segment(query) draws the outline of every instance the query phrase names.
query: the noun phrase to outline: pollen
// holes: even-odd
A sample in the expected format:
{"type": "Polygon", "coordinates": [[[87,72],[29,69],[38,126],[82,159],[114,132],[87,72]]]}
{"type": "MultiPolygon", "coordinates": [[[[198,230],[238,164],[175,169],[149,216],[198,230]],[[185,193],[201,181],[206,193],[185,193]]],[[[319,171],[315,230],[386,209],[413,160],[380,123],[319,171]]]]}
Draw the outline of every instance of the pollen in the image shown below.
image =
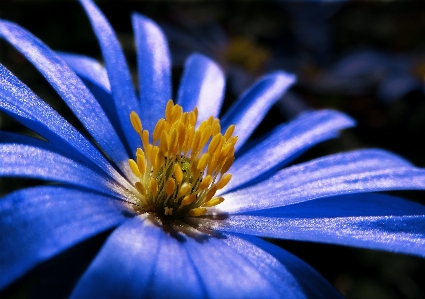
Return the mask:
{"type": "Polygon", "coordinates": [[[213,207],[224,201],[224,197],[214,197],[217,192],[228,184],[231,178],[231,174],[227,173],[234,160],[235,145],[238,138],[233,135],[236,126],[231,125],[222,133],[219,119],[212,117],[202,121],[197,127],[198,111],[196,107],[191,112],[184,112],[181,106],[169,100],[166,106],[164,118],[159,119],[152,133],[144,130],[139,116],[133,111],[130,115],[131,124],[142,141],[142,147],[136,149],[136,160],[129,159],[128,163],[132,172],[137,179],[135,185],[138,201],[137,205],[138,209],[146,213],[154,213],[168,217],[198,217],[208,213],[207,208],[213,207]]]}

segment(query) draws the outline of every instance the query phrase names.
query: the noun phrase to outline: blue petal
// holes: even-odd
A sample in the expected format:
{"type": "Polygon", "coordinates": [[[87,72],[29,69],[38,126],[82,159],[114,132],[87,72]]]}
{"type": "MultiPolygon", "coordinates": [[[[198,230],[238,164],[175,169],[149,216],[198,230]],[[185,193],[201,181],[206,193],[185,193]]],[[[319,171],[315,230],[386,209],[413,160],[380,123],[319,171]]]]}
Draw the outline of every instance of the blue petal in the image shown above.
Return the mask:
{"type": "Polygon", "coordinates": [[[244,235],[238,235],[235,237],[231,235],[227,235],[225,242],[254,264],[256,268],[261,270],[262,275],[270,282],[274,284],[275,288],[280,292],[280,297],[288,299],[291,298],[342,298],[341,294],[327,281],[311,267],[300,259],[279,247],[255,237],[244,235]]]}
{"type": "Polygon", "coordinates": [[[171,75],[170,56],[167,41],[159,27],[151,20],[139,14],[134,14],[132,19],[135,36],[137,55],[139,82],[139,89],[141,105],[141,118],[144,126],[152,133],[156,122],[163,116],[167,101],[171,99],[171,75]]]}
{"type": "Polygon", "coordinates": [[[263,141],[251,149],[245,154],[237,158],[229,172],[233,174],[232,180],[222,191],[233,189],[247,183],[255,183],[250,180],[258,181],[274,172],[317,143],[336,136],[338,130],[349,127],[354,125],[354,121],[344,114],[334,111],[326,110],[306,113],[287,124],[281,126],[276,129],[263,141]]]}
{"type": "Polygon", "coordinates": [[[78,77],[68,66],[67,64],[35,37],[27,31],[15,24],[5,21],[0,21],[0,37],[4,38],[26,57],[39,70],[52,86],[64,100],[88,131],[123,172],[130,175],[129,167],[126,162],[128,158],[125,148],[117,136],[114,129],[97,101],[78,77]]]}
{"type": "Polygon", "coordinates": [[[177,103],[181,105],[184,111],[189,111],[193,110],[195,106],[198,107],[198,123],[206,119],[210,116],[218,117],[221,107],[223,99],[225,86],[225,80],[224,75],[220,68],[211,60],[205,56],[198,54],[193,54],[187,59],[182,79],[179,87],[177,103]]]}
{"type": "Polygon", "coordinates": [[[47,150],[44,148],[21,144],[12,144],[0,144],[0,177],[10,176],[17,177],[25,177],[65,183],[82,187],[115,197],[124,199],[124,195],[129,194],[124,189],[122,185],[104,177],[71,159],[67,158],[56,153],[52,150],[47,150]]]}
{"type": "Polygon", "coordinates": [[[126,140],[130,149],[134,151],[140,146],[140,141],[137,133],[135,133],[129,120],[131,111],[134,111],[140,115],[140,105],[137,99],[132,82],[131,76],[123,53],[118,40],[113,30],[105,17],[100,10],[96,7],[92,1],[88,0],[80,0],[88,16],[98,40],[108,74],[109,81],[111,85],[111,90],[114,101],[116,111],[123,132],[126,132],[126,140]]]}
{"type": "Polygon", "coordinates": [[[140,216],[124,223],[121,227],[114,231],[75,288],[71,298],[201,298],[203,291],[197,275],[191,263],[185,250],[185,246],[170,235],[165,233],[149,220],[144,220],[146,216],[140,216]]]}
{"type": "Polygon", "coordinates": [[[124,224],[112,234],[98,255],[79,282],[71,298],[91,298],[95,297],[108,298],[237,298],[277,298],[276,290],[254,265],[244,257],[221,240],[204,235],[188,227],[179,226],[179,230],[187,231],[190,236],[177,232],[173,233],[165,232],[148,218],[142,223],[141,216],[124,224]]]}
{"type": "MultiPolygon", "coordinates": [[[[82,80],[98,101],[119,136],[120,140],[126,140],[125,134],[118,118],[117,110],[115,109],[114,100],[111,93],[111,89],[106,69],[96,60],[90,57],[76,54],[60,52],[56,52],[71,68],[82,80]]],[[[129,157],[133,154],[133,150],[127,148],[129,157]]]]}
{"type": "Polygon", "coordinates": [[[2,289],[25,273],[36,265],[46,260],[77,243],[94,235],[117,225],[125,218],[122,214],[123,207],[116,201],[95,194],[67,188],[49,186],[21,190],[0,199],[0,261],[0,289],[2,289]]]}
{"type": "Polygon", "coordinates": [[[54,110],[39,98],[26,86],[10,73],[7,69],[0,65],[0,111],[4,112],[49,141],[64,153],[68,153],[76,160],[82,161],[86,164],[100,170],[104,171],[117,180],[123,180],[121,176],[88,140],[54,110]]]}
{"type": "Polygon", "coordinates": [[[225,114],[222,119],[222,127],[224,130],[233,123],[237,126],[234,135],[238,135],[238,141],[236,145],[236,149],[239,149],[246,141],[264,117],[270,108],[295,81],[295,76],[293,75],[282,72],[275,72],[262,78],[243,94],[233,106],[225,114]]]}
{"type": "Polygon", "coordinates": [[[91,82],[101,88],[104,92],[109,93],[111,92],[111,88],[107,72],[104,66],[96,60],[90,57],[82,55],[70,53],[60,52],[56,52],[60,58],[64,60],[78,76],[82,78],[91,82]]]}
{"type": "Polygon", "coordinates": [[[390,196],[377,194],[355,194],[315,200],[275,209],[246,213],[242,215],[231,215],[227,220],[219,221],[204,221],[203,225],[219,230],[276,238],[327,243],[382,250],[417,255],[425,258],[425,207],[421,205],[390,196]]]}
{"type": "Polygon", "coordinates": [[[387,152],[378,150],[361,150],[347,153],[332,155],[288,168],[282,170],[269,179],[247,188],[225,195],[226,200],[218,207],[228,212],[237,212],[257,210],[287,205],[318,198],[343,194],[393,190],[425,189],[425,171],[411,166],[408,162],[387,152]]]}

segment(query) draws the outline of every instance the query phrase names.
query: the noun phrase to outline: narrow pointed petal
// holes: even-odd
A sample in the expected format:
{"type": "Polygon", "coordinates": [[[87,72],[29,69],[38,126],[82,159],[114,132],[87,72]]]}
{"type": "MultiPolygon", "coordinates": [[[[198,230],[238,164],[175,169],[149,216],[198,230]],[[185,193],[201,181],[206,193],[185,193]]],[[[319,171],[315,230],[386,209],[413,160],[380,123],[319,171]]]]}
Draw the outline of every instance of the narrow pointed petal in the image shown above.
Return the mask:
{"type": "Polygon", "coordinates": [[[0,229],[1,233],[0,240],[0,289],[4,288],[38,264],[50,258],[68,248],[94,235],[116,226],[125,219],[122,213],[123,208],[119,202],[96,194],[73,189],[60,187],[45,186],[17,191],[0,199],[0,229]]]}
{"type": "Polygon", "coordinates": [[[4,38],[28,59],[41,73],[64,100],[91,135],[105,151],[123,172],[129,174],[128,168],[125,161],[129,158],[124,147],[111,124],[97,101],[84,84],[62,59],[29,32],[15,24],[5,21],[0,21],[0,38],[4,38]]]}
{"type": "Polygon", "coordinates": [[[121,185],[100,175],[75,161],[60,155],[50,150],[41,147],[22,144],[17,144],[12,143],[8,144],[0,144],[0,177],[25,177],[65,183],[85,188],[115,197],[124,199],[122,194],[126,194],[121,185]]]}
{"type": "Polygon", "coordinates": [[[36,96],[31,90],[14,76],[4,67],[0,64],[0,111],[4,112],[53,144],[64,152],[89,165],[93,165],[94,168],[105,172],[118,181],[123,181],[122,177],[87,139],[61,116],[43,101],[36,96]]]}
{"type": "Polygon", "coordinates": [[[138,136],[134,131],[129,120],[131,111],[134,111],[140,115],[140,105],[137,99],[133,85],[131,76],[125,58],[118,40],[111,26],[103,14],[91,0],[80,0],[88,16],[102,52],[103,59],[106,67],[111,88],[112,98],[113,96],[116,111],[123,132],[126,132],[126,140],[129,149],[134,151],[141,144],[138,136]]]}
{"type": "Polygon", "coordinates": [[[124,224],[111,235],[96,258],[78,283],[71,298],[89,298],[93,296],[98,296],[105,298],[171,298],[278,298],[277,291],[254,265],[242,255],[221,240],[207,236],[188,227],[179,227],[180,231],[187,230],[188,235],[176,232],[171,234],[164,231],[144,216],[144,221],[139,217],[124,224]]]}
{"type": "Polygon", "coordinates": [[[179,87],[178,94],[177,103],[182,106],[184,111],[189,111],[193,110],[195,106],[198,107],[198,122],[206,119],[210,116],[218,118],[223,99],[225,86],[225,80],[224,75],[220,68],[210,59],[205,56],[198,54],[192,54],[187,60],[185,66],[183,76],[179,87]]]}
{"type": "Polygon", "coordinates": [[[107,93],[111,93],[111,88],[107,72],[104,66],[96,60],[90,57],[82,55],[70,53],[62,52],[56,52],[71,68],[78,76],[87,80],[96,85],[107,93]]]}
{"type": "MultiPolygon", "coordinates": [[[[125,133],[121,125],[117,111],[115,108],[114,100],[112,96],[110,84],[107,72],[104,66],[94,59],[83,55],[61,52],[56,52],[71,68],[82,80],[86,85],[87,87],[96,98],[119,136],[120,140],[126,140],[125,133]]],[[[131,149],[128,153],[130,157],[133,153],[131,149]]]]}
{"type": "Polygon", "coordinates": [[[419,190],[425,188],[425,171],[411,166],[408,162],[387,152],[379,150],[361,150],[347,153],[332,155],[288,168],[282,170],[269,179],[252,186],[225,195],[226,200],[220,205],[220,209],[229,212],[238,212],[271,208],[324,197],[352,193],[414,189],[419,190]]]}
{"type": "Polygon", "coordinates": [[[231,215],[227,220],[206,222],[202,224],[218,230],[276,238],[317,242],[383,250],[420,256],[425,258],[425,207],[419,204],[407,201],[400,198],[379,194],[357,194],[325,198],[274,209],[245,213],[241,215],[231,215]]]}
{"type": "Polygon", "coordinates": [[[222,128],[226,128],[232,124],[236,124],[236,129],[234,135],[238,135],[238,141],[236,145],[236,149],[239,149],[246,141],[261,121],[272,106],[295,81],[295,76],[293,75],[282,72],[278,72],[265,76],[258,81],[248,90],[244,93],[222,118],[222,128]]]}
{"type": "Polygon", "coordinates": [[[252,184],[266,177],[292,160],[312,146],[323,141],[337,136],[338,130],[353,126],[355,122],[344,114],[330,110],[323,110],[319,111],[306,113],[287,124],[281,126],[276,129],[264,140],[241,156],[237,158],[229,172],[233,174],[233,178],[230,182],[222,191],[231,190],[247,183],[252,184]]]}
{"type": "Polygon", "coordinates": [[[274,285],[275,289],[279,292],[280,298],[321,298],[325,299],[332,298],[343,298],[341,294],[327,281],[311,267],[300,259],[279,247],[255,237],[244,235],[237,235],[235,236],[226,234],[227,237],[222,240],[229,246],[237,251],[252,263],[256,268],[261,270],[262,275],[270,282],[274,285]]]}
{"type": "Polygon", "coordinates": [[[170,298],[198,298],[205,297],[197,275],[188,257],[184,244],[162,230],[144,216],[140,216],[125,223],[113,232],[95,259],[77,284],[71,298],[170,298]]]}
{"type": "Polygon", "coordinates": [[[139,14],[133,14],[132,21],[134,30],[137,53],[139,88],[141,107],[141,118],[146,129],[152,132],[155,125],[159,118],[163,117],[167,101],[172,98],[171,89],[171,64],[167,41],[160,28],[151,20],[139,14]]]}

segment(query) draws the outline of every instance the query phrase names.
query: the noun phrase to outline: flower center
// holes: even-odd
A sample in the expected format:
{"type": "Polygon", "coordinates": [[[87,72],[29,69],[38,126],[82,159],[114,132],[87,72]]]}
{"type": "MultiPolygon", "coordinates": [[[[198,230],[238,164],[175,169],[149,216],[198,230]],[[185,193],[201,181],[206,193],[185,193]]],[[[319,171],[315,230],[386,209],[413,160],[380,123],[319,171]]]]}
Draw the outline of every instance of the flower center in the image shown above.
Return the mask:
{"type": "Polygon", "coordinates": [[[226,173],[234,162],[234,147],[237,141],[237,136],[232,135],[235,129],[234,125],[229,126],[224,134],[222,134],[219,120],[211,116],[200,123],[199,127],[195,128],[198,113],[197,108],[189,112],[183,112],[182,107],[169,100],[166,106],[165,117],[160,119],[155,126],[152,136],[152,143],[150,143],[149,132],[142,129],[142,123],[137,113],[131,111],[130,118],[133,127],[141,138],[143,147],[136,150],[136,161],[130,158],[128,162],[133,173],[138,179],[135,186],[139,193],[137,206],[144,212],[154,212],[160,215],[180,217],[188,215],[193,216],[201,216],[207,212],[207,208],[215,206],[224,201],[224,197],[214,197],[217,191],[225,186],[231,180],[231,174],[226,173]]]}

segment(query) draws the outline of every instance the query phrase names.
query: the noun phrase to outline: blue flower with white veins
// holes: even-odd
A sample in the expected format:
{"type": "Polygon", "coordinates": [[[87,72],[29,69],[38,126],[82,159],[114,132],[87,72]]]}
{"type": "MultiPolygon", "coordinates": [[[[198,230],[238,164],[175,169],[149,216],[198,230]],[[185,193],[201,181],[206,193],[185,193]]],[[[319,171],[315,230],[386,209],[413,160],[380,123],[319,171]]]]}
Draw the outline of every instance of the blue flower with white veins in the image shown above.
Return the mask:
{"type": "Polygon", "coordinates": [[[122,51],[112,29],[98,8],[89,0],[81,0],[98,38],[106,67],[85,56],[53,52],[26,30],[8,21],[0,21],[0,36],[22,53],[43,75],[83,124],[90,137],[78,131],[4,67],[0,65],[0,110],[40,135],[44,140],[7,132],[0,132],[0,176],[35,178],[56,183],[16,191],[0,199],[0,290],[5,288],[37,265],[76,244],[104,231],[114,229],[74,288],[71,298],[193,298],[337,298],[341,295],[308,265],[284,250],[259,238],[264,237],[320,242],[383,250],[425,256],[425,207],[399,198],[374,192],[392,190],[425,188],[425,172],[393,154],[381,150],[367,149],[332,155],[282,169],[284,165],[318,142],[334,137],[339,130],[353,125],[353,121],[344,114],[328,110],[306,113],[289,123],[277,127],[266,137],[242,153],[238,152],[271,106],[294,81],[294,76],[279,71],[263,77],[244,93],[222,117],[218,119],[225,84],[222,72],[211,60],[197,53],[188,58],[175,103],[171,102],[170,64],[167,43],[156,24],[139,14],[133,17],[138,62],[139,96],[136,96],[122,51]]]}

